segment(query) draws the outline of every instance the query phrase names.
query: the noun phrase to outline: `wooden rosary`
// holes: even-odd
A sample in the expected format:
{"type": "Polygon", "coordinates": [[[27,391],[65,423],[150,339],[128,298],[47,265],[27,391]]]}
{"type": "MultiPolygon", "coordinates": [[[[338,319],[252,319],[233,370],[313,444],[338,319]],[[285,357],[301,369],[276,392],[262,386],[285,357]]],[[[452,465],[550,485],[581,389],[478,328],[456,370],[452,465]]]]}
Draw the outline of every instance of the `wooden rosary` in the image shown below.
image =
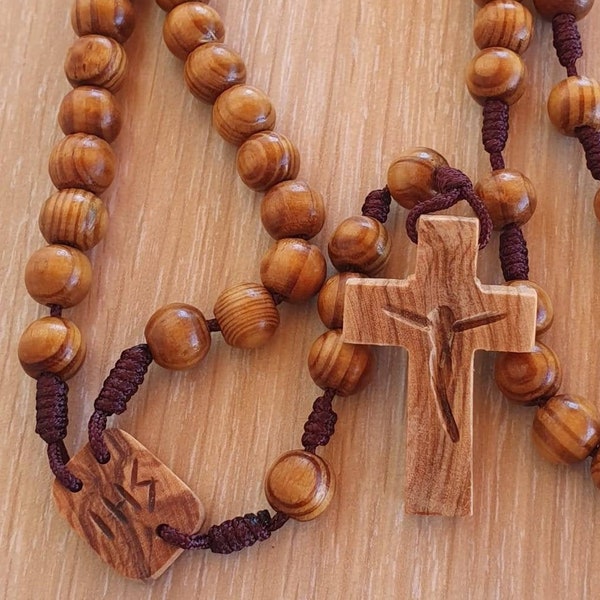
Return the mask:
{"type": "MultiPolygon", "coordinates": [[[[360,216],[348,218],[337,227],[327,247],[330,260],[339,273],[326,280],[326,262],[320,250],[308,241],[322,229],[325,212],[321,195],[297,177],[300,165],[299,151],[287,137],[275,131],[275,111],[266,93],[246,83],[246,68],[240,55],[223,42],[225,28],[217,12],[202,1],[156,0],[167,13],[162,34],[169,50],[185,62],[184,80],[195,97],[213,105],[213,126],[224,139],[238,147],[236,163],[241,180],[252,190],[264,191],[260,220],[275,242],[260,262],[261,283],[242,283],[220,293],[209,320],[195,306],[179,303],[163,306],[150,317],[145,329],[146,343],[125,350],[102,385],[88,427],[89,443],[70,460],[63,441],[67,432],[67,380],[77,372],[85,359],[85,344],[78,327],[61,313],[82,301],[91,287],[91,264],[84,253],[102,241],[109,217],[100,195],[113,183],[116,159],[110,144],[120,132],[122,118],[115,96],[125,77],[127,59],[122,45],[133,32],[135,16],[131,0],[74,0],[71,17],[78,38],[68,50],[64,71],[74,89],[65,96],[59,110],[59,123],[65,136],[51,152],[48,172],[57,190],[42,206],[38,226],[49,245],[32,254],[24,276],[28,293],[51,312],[28,326],[20,339],[18,355],[25,372],[37,380],[36,431],[46,443],[58,509],[71,525],[107,563],[129,578],[158,578],[184,549],[198,548],[228,554],[267,539],[290,518],[302,521],[315,518],[327,508],[335,490],[333,470],[315,451],[329,442],[338,417],[331,406],[335,396],[349,396],[366,387],[374,369],[370,345],[401,345],[409,349],[406,512],[451,515],[472,513],[472,364],[475,349],[499,350],[495,377],[505,396],[518,402],[538,406],[532,437],[544,456],[556,462],[575,462],[593,454],[592,475],[600,487],[600,418],[593,403],[576,396],[559,395],[560,373],[555,353],[535,339],[552,324],[552,308],[546,293],[528,280],[527,248],[520,228],[535,210],[535,191],[525,175],[505,169],[502,153],[508,137],[508,107],[522,95],[525,71],[519,54],[526,50],[532,33],[532,15],[516,0],[479,1],[475,40],[482,50],[469,67],[467,82],[472,95],[484,105],[483,141],[494,172],[475,186],[434,151],[422,147],[405,153],[389,169],[387,187],[368,194],[360,216]],[[199,534],[205,511],[192,491],[134,438],[119,429],[106,429],[108,416],[123,414],[153,361],[167,369],[185,369],[201,363],[211,347],[211,335],[220,332],[227,345],[247,349],[265,345],[278,328],[280,302],[305,302],[318,293],[318,315],[329,330],[314,342],[307,361],[312,379],[323,390],[305,424],[301,448],[278,457],[265,477],[265,495],[275,514],[263,510],[228,520],[199,534]],[[390,254],[390,242],[385,224],[392,197],[408,210],[407,233],[418,245],[415,274],[405,280],[369,279],[382,271],[390,254]],[[493,228],[501,229],[500,257],[507,286],[482,285],[476,277],[477,247],[485,247],[493,228]],[[462,201],[469,202],[478,219],[427,215],[462,201]]],[[[539,13],[553,20],[556,50],[570,77],[552,91],[548,107],[554,124],[582,141],[593,176],[600,180],[600,85],[576,73],[581,47],[575,21],[589,12],[594,0],[534,0],[539,13]]],[[[600,192],[594,204],[600,214],[600,192]]]]}

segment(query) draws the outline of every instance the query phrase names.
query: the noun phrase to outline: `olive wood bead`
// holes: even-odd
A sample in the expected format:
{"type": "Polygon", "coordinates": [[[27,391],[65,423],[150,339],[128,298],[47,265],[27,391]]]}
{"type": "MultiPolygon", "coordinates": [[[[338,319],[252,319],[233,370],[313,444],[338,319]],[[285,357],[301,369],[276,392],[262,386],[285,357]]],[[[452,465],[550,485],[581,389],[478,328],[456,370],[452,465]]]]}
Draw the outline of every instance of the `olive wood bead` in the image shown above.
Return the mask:
{"type": "Polygon", "coordinates": [[[171,10],[177,6],[184,3],[189,0],[156,0],[157,5],[162,9],[167,12],[171,10]]]}
{"type": "Polygon", "coordinates": [[[322,195],[310,187],[306,182],[299,180],[289,180],[280,183],[270,188],[263,198],[261,205],[261,221],[269,235],[275,239],[294,237],[305,239],[310,239],[319,233],[323,226],[325,218],[325,209],[322,195]]]}
{"type": "Polygon", "coordinates": [[[239,176],[247,186],[256,191],[263,191],[283,181],[293,179],[297,176],[300,168],[300,155],[295,145],[285,136],[279,133],[271,131],[263,131],[253,135],[244,142],[237,151],[236,164],[239,176]]]}
{"type": "Polygon", "coordinates": [[[87,190],[96,194],[100,194],[110,186],[114,179],[116,167],[116,157],[110,145],[104,140],[96,136],[82,133],[77,133],[65,137],[55,145],[50,155],[49,162],[49,173],[53,183],[58,189],[75,188],[87,190]]]}
{"type": "Polygon", "coordinates": [[[59,243],[69,245],[83,251],[87,251],[99,243],[104,236],[108,225],[108,212],[102,200],[90,192],[80,189],[65,189],[55,193],[46,200],[42,207],[39,217],[39,228],[46,241],[50,243],[59,243]]]}
{"type": "Polygon", "coordinates": [[[185,2],[174,7],[166,16],[163,28],[163,38],[170,51],[178,58],[185,60],[192,51],[203,44],[211,42],[219,42],[223,40],[225,31],[223,21],[216,10],[201,2],[185,2]]]}
{"type": "Polygon", "coordinates": [[[274,127],[276,119],[275,109],[268,96],[262,91],[255,87],[244,84],[240,84],[232,87],[223,92],[214,103],[212,114],[213,125],[221,137],[232,144],[239,146],[252,135],[261,131],[270,130],[274,127]]]}
{"type": "Polygon", "coordinates": [[[582,397],[574,395],[559,395],[549,399],[547,403],[537,409],[532,428],[532,439],[541,456],[553,463],[560,464],[572,464],[585,459],[592,453],[600,441],[600,417],[594,403],[582,397]]]}
{"type": "Polygon", "coordinates": [[[556,84],[550,93],[547,104],[548,114],[553,125],[566,135],[574,136],[576,127],[589,126],[595,129],[600,129],[600,84],[595,80],[580,76],[571,76],[556,84]]]}
{"type": "Polygon", "coordinates": [[[567,13],[574,15],[577,20],[583,18],[593,8],[594,0],[534,0],[535,7],[539,14],[544,18],[550,20],[559,14],[567,13]]]}
{"type": "Polygon", "coordinates": [[[599,189],[595,195],[594,202],[594,209],[597,220],[600,221],[600,191],[599,189]]]}
{"type": "Polygon", "coordinates": [[[319,248],[302,239],[294,238],[283,238],[272,245],[262,258],[260,266],[260,274],[263,284],[268,290],[281,296],[290,303],[302,303],[318,293],[325,279],[327,269],[326,262],[319,248]]]}
{"type": "Polygon", "coordinates": [[[225,342],[234,347],[247,349],[260,347],[267,343],[276,331],[280,321],[279,314],[273,297],[264,286],[254,283],[245,283],[237,285],[222,292],[217,299],[214,308],[214,314],[219,324],[225,342]]]}
{"type": "Polygon", "coordinates": [[[110,142],[114,141],[120,132],[122,121],[121,112],[113,95],[105,89],[88,86],[83,86],[74,89],[65,96],[60,106],[58,118],[61,129],[67,135],[80,132],[96,135],[110,142]]]}
{"type": "Polygon", "coordinates": [[[507,283],[507,285],[513,287],[520,287],[524,286],[534,290],[537,295],[536,329],[536,335],[540,335],[547,331],[552,324],[554,317],[554,313],[552,301],[546,291],[540,285],[528,280],[514,280],[507,283]]]}
{"type": "Polygon", "coordinates": [[[185,63],[184,76],[186,84],[195,97],[207,103],[214,103],[220,94],[234,85],[243,84],[246,80],[246,68],[241,56],[227,45],[219,43],[208,43],[197,48],[189,54],[185,63]]]}
{"type": "Polygon", "coordinates": [[[326,327],[330,329],[341,329],[343,325],[343,319],[345,296],[346,282],[352,278],[362,278],[366,277],[362,273],[345,272],[336,274],[328,279],[320,290],[317,303],[318,312],[321,320],[326,327]]]}
{"type": "Polygon", "coordinates": [[[92,278],[92,269],[89,259],[80,251],[72,247],[61,245],[50,245],[35,251],[27,263],[25,271],[25,285],[32,298],[43,305],[59,305],[66,308],[71,307],[81,302],[89,292],[92,278]]]}
{"type": "Polygon", "coordinates": [[[501,169],[494,171],[476,184],[475,189],[488,210],[495,229],[500,230],[507,225],[513,223],[523,225],[531,218],[537,205],[537,197],[535,189],[531,181],[524,175],[518,171],[506,169],[501,169]]]}
{"type": "Polygon", "coordinates": [[[526,67],[519,55],[512,51],[504,48],[495,47],[483,49],[474,57],[467,68],[466,81],[469,92],[478,103],[484,104],[486,100],[491,99],[501,100],[510,105],[519,100],[525,90],[525,83],[526,67]]]}
{"type": "Polygon", "coordinates": [[[409,150],[390,165],[387,175],[387,183],[391,196],[403,207],[410,210],[419,203],[433,197],[437,192],[434,183],[434,173],[436,168],[449,166],[446,159],[434,150],[423,147],[418,147],[409,150]]]}
{"type": "Polygon", "coordinates": [[[391,246],[387,230],[382,223],[370,217],[362,216],[355,216],[346,219],[340,223],[332,236],[328,246],[328,251],[330,259],[335,268],[340,271],[356,271],[369,275],[375,275],[383,269],[389,257],[391,246]]]}
{"type": "Polygon", "coordinates": [[[125,78],[127,67],[127,59],[126,54],[121,44],[109,37],[98,35],[86,35],[76,40],[68,50],[64,66],[66,76],[72,86],[89,85],[105,88],[114,93],[119,90],[125,78]]]}
{"type": "Polygon", "coordinates": [[[85,356],[85,346],[80,331],[73,322],[65,318],[45,317],[31,323],[23,333],[20,339],[18,349],[18,355],[21,365],[27,374],[34,378],[45,372],[55,373],[66,380],[75,375],[83,363],[85,356]]]}
{"type": "Polygon", "coordinates": [[[201,362],[207,354],[211,345],[211,337],[206,320],[202,312],[193,306],[182,303],[172,303],[158,309],[149,319],[145,328],[145,337],[155,362],[164,368],[176,370],[183,370],[194,366],[201,362]]]}
{"type": "Polygon", "coordinates": [[[72,26],[77,35],[82,36],[89,34],[99,34],[110,37],[121,43],[127,40],[133,32],[135,24],[135,13],[130,0],[74,0],[71,12],[71,20],[72,26]]]}
{"type": "Polygon", "coordinates": [[[267,500],[273,509],[299,521],[309,521],[322,514],[330,503],[335,491],[335,479],[334,472],[326,461],[315,454],[302,450],[293,450],[281,455],[271,466],[266,476],[264,487],[267,500]]]}
{"type": "Polygon", "coordinates": [[[476,15],[474,26],[474,41],[480,49],[491,47],[501,47],[509,49],[518,54],[523,54],[529,46],[533,32],[533,18],[531,12],[520,3],[515,0],[495,0],[486,4],[476,15]]]}
{"type": "Polygon", "coordinates": [[[509,400],[526,405],[533,405],[541,402],[557,393],[562,381],[562,375],[558,358],[552,350],[537,340],[533,352],[523,353],[499,353],[496,358],[494,376],[499,389],[509,400]]]}
{"type": "Polygon", "coordinates": [[[308,361],[309,372],[315,384],[323,389],[331,388],[336,390],[336,394],[340,396],[349,396],[361,391],[372,379],[374,363],[372,352],[368,346],[347,344],[342,341],[342,332],[338,330],[330,330],[320,336],[313,344],[309,352],[308,361]]]}

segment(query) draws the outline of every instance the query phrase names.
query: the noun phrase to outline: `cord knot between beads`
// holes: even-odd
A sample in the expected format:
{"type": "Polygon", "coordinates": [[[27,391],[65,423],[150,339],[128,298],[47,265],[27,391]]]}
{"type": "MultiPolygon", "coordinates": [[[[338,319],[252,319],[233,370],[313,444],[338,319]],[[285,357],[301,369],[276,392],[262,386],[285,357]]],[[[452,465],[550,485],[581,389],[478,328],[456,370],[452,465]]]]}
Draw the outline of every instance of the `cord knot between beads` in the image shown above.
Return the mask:
{"type": "Polygon", "coordinates": [[[441,167],[436,169],[434,175],[435,187],[439,190],[440,194],[446,194],[455,191],[462,191],[463,188],[472,188],[472,184],[468,176],[463,173],[459,170],[451,167],[441,167]]]}

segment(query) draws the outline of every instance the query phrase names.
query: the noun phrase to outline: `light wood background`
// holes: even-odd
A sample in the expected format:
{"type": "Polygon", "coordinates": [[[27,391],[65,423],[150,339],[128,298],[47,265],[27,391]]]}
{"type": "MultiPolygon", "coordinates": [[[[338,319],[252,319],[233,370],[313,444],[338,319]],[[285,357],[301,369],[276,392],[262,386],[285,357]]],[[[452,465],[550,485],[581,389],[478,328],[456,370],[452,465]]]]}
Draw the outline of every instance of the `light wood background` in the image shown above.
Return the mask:
{"type": "MultiPolygon", "coordinates": [[[[42,442],[34,433],[34,383],[19,368],[15,353],[19,335],[29,322],[46,312],[27,296],[21,277],[27,257],[44,243],[36,224],[39,207],[52,190],[46,171],[50,148],[61,136],[56,121],[57,107],[69,87],[62,74],[63,56],[74,37],[68,19],[69,2],[58,0],[0,0],[2,15],[0,46],[0,180],[2,192],[1,294],[0,543],[3,550],[0,596],[7,598],[202,598],[213,599],[438,598],[575,599],[599,597],[600,495],[589,479],[587,465],[559,469],[538,459],[530,443],[531,410],[508,405],[492,382],[493,356],[481,354],[476,358],[475,409],[474,517],[457,519],[410,517],[403,515],[405,353],[398,349],[378,349],[378,381],[356,397],[336,401],[339,429],[324,454],[340,477],[337,495],[327,514],[308,524],[289,523],[268,541],[229,558],[196,551],[185,554],[161,580],[151,584],[127,581],[110,571],[58,516],[50,497],[51,479],[42,442]]],[[[388,164],[401,150],[414,145],[432,146],[475,178],[487,171],[479,140],[480,110],[463,87],[463,71],[476,50],[470,33],[477,6],[470,0],[413,1],[214,0],[227,25],[227,39],[247,60],[250,82],[270,92],[278,111],[278,129],[293,138],[302,152],[301,175],[326,195],[329,220],[316,241],[323,246],[339,220],[358,212],[365,193],[383,184],[388,164]]],[[[120,98],[127,116],[116,148],[121,159],[117,181],[105,196],[112,219],[107,239],[91,253],[95,278],[89,299],[69,312],[88,338],[89,355],[82,371],[71,382],[69,449],[80,448],[95,394],[122,348],[141,342],[146,319],[158,306],[171,301],[189,301],[209,313],[220,289],[245,280],[257,280],[259,259],[270,243],[259,222],[259,198],[236,179],[234,152],[210,127],[210,109],[194,100],[183,85],[181,63],[170,55],[160,39],[163,14],[153,2],[137,0],[138,26],[127,47],[133,69],[120,98]]],[[[116,422],[152,450],[199,494],[207,506],[208,524],[266,507],[261,481],[266,468],[281,452],[298,446],[303,423],[318,392],[307,373],[306,356],[313,339],[323,331],[312,302],[309,306],[283,306],[281,328],[269,347],[253,352],[234,351],[217,339],[207,360],[188,373],[171,373],[154,366],[129,411],[116,422]]],[[[547,93],[564,74],[554,57],[549,23],[537,22],[535,42],[526,55],[530,87],[513,111],[508,163],[531,177],[539,193],[538,210],[527,227],[533,279],[546,287],[556,303],[556,322],[545,338],[563,360],[565,390],[599,400],[600,230],[591,207],[598,185],[585,169],[581,147],[553,130],[544,111],[547,93]]],[[[395,244],[387,275],[401,277],[411,272],[414,252],[403,231],[404,211],[396,207],[390,222],[395,244]]],[[[580,72],[600,78],[600,5],[580,24],[586,51],[580,72]]],[[[480,257],[482,281],[501,282],[495,243],[480,257]]]]}

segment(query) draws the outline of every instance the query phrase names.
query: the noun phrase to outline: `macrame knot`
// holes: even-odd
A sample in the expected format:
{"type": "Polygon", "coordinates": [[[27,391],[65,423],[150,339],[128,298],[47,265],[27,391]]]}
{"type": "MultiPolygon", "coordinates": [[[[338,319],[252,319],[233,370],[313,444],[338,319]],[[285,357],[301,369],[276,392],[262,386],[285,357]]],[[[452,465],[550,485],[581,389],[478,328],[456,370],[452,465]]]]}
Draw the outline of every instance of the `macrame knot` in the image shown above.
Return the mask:
{"type": "Polygon", "coordinates": [[[306,451],[315,452],[317,446],[323,446],[327,445],[335,430],[335,425],[337,421],[337,415],[332,408],[332,401],[335,395],[335,390],[331,389],[327,389],[324,395],[317,398],[313,404],[312,411],[307,420],[304,426],[304,433],[302,437],[302,443],[306,451]]]}
{"type": "Polygon", "coordinates": [[[48,444],[53,444],[64,439],[67,435],[68,417],[68,386],[58,375],[51,373],[42,373],[37,381],[36,398],[36,433],[48,444]]]}
{"type": "Polygon", "coordinates": [[[500,258],[503,275],[506,281],[521,280],[528,280],[529,272],[528,250],[526,242],[521,229],[516,223],[511,223],[503,228],[500,238],[500,258]]]}
{"type": "Polygon", "coordinates": [[[577,26],[575,15],[564,13],[556,16],[552,19],[553,35],[553,42],[560,64],[567,69],[567,75],[572,76],[577,75],[576,61],[583,56],[583,51],[580,34],[577,26]]]}
{"type": "Polygon", "coordinates": [[[387,186],[382,189],[374,190],[367,195],[361,210],[363,216],[374,218],[382,223],[386,223],[390,209],[391,199],[391,195],[388,187],[387,186]]]}
{"type": "Polygon", "coordinates": [[[600,180],[600,131],[596,130],[589,126],[583,126],[575,129],[575,134],[579,140],[585,152],[587,166],[592,175],[596,180],[600,180]]]}
{"type": "Polygon", "coordinates": [[[434,172],[434,184],[440,193],[429,199],[419,203],[409,212],[406,222],[406,230],[409,237],[414,243],[418,243],[417,222],[421,215],[433,213],[450,208],[460,200],[467,200],[480,222],[479,246],[480,250],[485,247],[489,241],[493,228],[492,221],[487,209],[475,192],[471,180],[459,170],[451,167],[439,167],[434,172]]]}

